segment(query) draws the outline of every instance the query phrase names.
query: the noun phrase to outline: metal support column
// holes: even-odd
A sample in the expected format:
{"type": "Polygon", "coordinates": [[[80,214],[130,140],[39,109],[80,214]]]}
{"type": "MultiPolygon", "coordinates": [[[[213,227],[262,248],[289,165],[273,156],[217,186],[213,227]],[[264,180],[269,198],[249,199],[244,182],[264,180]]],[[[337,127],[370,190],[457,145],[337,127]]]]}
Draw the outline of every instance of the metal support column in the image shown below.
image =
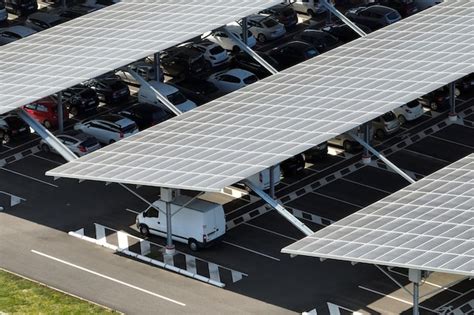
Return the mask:
{"type": "Polygon", "coordinates": [[[408,275],[409,279],[413,284],[413,315],[419,315],[419,285],[422,279],[422,275],[421,270],[409,269],[409,271],[408,275]]]}
{"type": "Polygon", "coordinates": [[[454,81],[449,84],[449,89],[450,105],[449,120],[454,121],[458,120],[457,119],[457,115],[455,107],[456,103],[456,98],[455,91],[456,89],[454,81]]]}
{"type": "Polygon", "coordinates": [[[222,30],[226,33],[228,37],[232,39],[235,43],[238,46],[244,51],[247,53],[264,67],[272,74],[274,74],[278,73],[278,71],[249,47],[239,38],[236,36],[231,32],[230,32],[224,27],[222,30]]]}
{"type": "Polygon", "coordinates": [[[251,182],[247,180],[244,183],[267,203],[283,216],[286,219],[301,231],[307,236],[314,234],[314,232],[310,229],[303,223],[289,212],[280,204],[275,200],[268,195],[262,190],[251,182]]]}
{"type": "Polygon", "coordinates": [[[58,129],[61,134],[64,130],[64,112],[63,103],[62,92],[59,92],[58,95],[57,99],[58,101],[57,107],[58,123],[58,129]]]}
{"type": "Polygon", "coordinates": [[[275,183],[274,174],[275,166],[271,166],[269,169],[269,179],[270,183],[269,192],[269,196],[273,199],[275,199],[275,183]]]}
{"type": "Polygon", "coordinates": [[[154,54],[153,65],[154,69],[155,79],[156,81],[160,82],[161,73],[160,60],[160,56],[159,52],[158,52],[154,54]]]}
{"type": "MultiPolygon", "coordinates": [[[[370,127],[369,123],[365,123],[363,126],[364,136],[364,141],[368,144],[370,145],[370,127]]],[[[366,147],[364,147],[363,152],[362,158],[362,162],[365,164],[369,164],[371,161],[371,157],[369,151],[366,147]]]]}
{"type": "Polygon", "coordinates": [[[413,183],[415,183],[415,180],[414,180],[408,175],[395,165],[373,148],[367,143],[358,136],[355,134],[351,132],[350,134],[352,138],[358,142],[365,148],[366,148],[373,154],[378,158],[383,161],[386,165],[392,169],[412,184],[413,183]]]}
{"type": "Polygon", "coordinates": [[[165,105],[169,110],[177,116],[181,115],[182,113],[179,109],[174,106],[166,97],[159,92],[143,78],[134,71],[128,68],[128,69],[123,70],[130,73],[140,85],[145,86],[153,91],[156,95],[159,101],[165,105]]]}
{"type": "Polygon", "coordinates": [[[329,11],[340,19],[358,34],[362,37],[368,35],[355,24],[344,15],[335,8],[331,2],[330,4],[328,0],[320,0],[320,3],[324,5],[329,11]]]}
{"type": "Polygon", "coordinates": [[[17,112],[20,117],[43,139],[58,153],[67,161],[70,162],[78,158],[73,152],[72,152],[60,141],[50,132],[43,126],[38,122],[28,115],[28,113],[22,109],[17,110],[17,112]]]}
{"type": "Polygon", "coordinates": [[[161,200],[165,202],[166,208],[166,221],[167,233],[166,250],[166,254],[170,254],[170,255],[174,254],[175,250],[175,247],[172,240],[172,222],[171,203],[173,200],[173,189],[165,188],[162,187],[160,190],[160,196],[161,200]]]}
{"type": "Polygon", "coordinates": [[[248,45],[248,28],[247,19],[245,16],[242,20],[241,29],[242,27],[242,38],[243,42],[247,47],[248,45]]]}

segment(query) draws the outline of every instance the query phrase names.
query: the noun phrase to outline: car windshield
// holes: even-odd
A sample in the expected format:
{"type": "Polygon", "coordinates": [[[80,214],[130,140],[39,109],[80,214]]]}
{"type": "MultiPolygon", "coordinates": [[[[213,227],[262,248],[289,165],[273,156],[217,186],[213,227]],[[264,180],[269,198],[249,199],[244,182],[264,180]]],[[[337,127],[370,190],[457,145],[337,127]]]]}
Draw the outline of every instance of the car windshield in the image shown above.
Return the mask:
{"type": "Polygon", "coordinates": [[[210,53],[214,55],[219,54],[225,51],[224,50],[221,46],[216,46],[210,49],[210,53]]]}
{"type": "Polygon", "coordinates": [[[243,80],[244,83],[248,85],[254,83],[258,81],[258,79],[255,75],[251,75],[247,77],[243,80]]]}
{"type": "Polygon", "coordinates": [[[97,145],[98,143],[97,139],[93,137],[88,137],[87,139],[80,143],[82,144],[79,144],[85,147],[91,147],[97,145]]]}
{"type": "Polygon", "coordinates": [[[382,116],[384,120],[388,122],[389,121],[395,120],[396,118],[396,117],[393,112],[390,112],[386,113],[382,116]]]}
{"type": "Polygon", "coordinates": [[[120,131],[123,133],[129,133],[133,131],[137,128],[135,123],[134,123],[132,124],[131,124],[121,128],[120,131]]]}
{"type": "Polygon", "coordinates": [[[417,100],[413,100],[415,101],[412,101],[408,103],[407,102],[407,107],[410,108],[414,108],[419,106],[419,102],[417,100]]]}
{"type": "Polygon", "coordinates": [[[391,20],[399,19],[400,16],[399,15],[397,12],[391,12],[386,16],[391,20]]]}
{"type": "Polygon", "coordinates": [[[167,96],[168,100],[174,105],[178,105],[183,103],[187,101],[186,97],[180,92],[178,91],[175,92],[167,96]]]}
{"type": "Polygon", "coordinates": [[[278,24],[279,23],[274,20],[270,18],[265,20],[264,20],[263,24],[268,28],[274,27],[278,25],[278,24]]]}

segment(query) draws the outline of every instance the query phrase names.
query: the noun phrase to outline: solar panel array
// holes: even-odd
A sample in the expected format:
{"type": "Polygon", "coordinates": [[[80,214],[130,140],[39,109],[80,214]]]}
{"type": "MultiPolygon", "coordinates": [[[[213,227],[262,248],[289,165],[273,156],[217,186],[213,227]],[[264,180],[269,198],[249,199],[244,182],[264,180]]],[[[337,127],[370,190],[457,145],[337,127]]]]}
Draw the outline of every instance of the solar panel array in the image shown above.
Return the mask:
{"type": "Polygon", "coordinates": [[[471,155],[383,199],[303,239],[284,248],[283,253],[399,267],[459,274],[474,277],[474,154],[471,155]]]}
{"type": "Polygon", "coordinates": [[[0,114],[11,110],[57,92],[86,80],[100,75],[185,41],[279,2],[276,0],[126,0],[46,30],[31,36],[0,47],[0,114]]]}
{"type": "Polygon", "coordinates": [[[435,89],[454,81],[473,71],[474,49],[474,2],[463,0],[446,2],[378,31],[239,90],[100,150],[50,171],[46,175],[74,178],[206,191],[217,191],[353,128],[435,89]]]}

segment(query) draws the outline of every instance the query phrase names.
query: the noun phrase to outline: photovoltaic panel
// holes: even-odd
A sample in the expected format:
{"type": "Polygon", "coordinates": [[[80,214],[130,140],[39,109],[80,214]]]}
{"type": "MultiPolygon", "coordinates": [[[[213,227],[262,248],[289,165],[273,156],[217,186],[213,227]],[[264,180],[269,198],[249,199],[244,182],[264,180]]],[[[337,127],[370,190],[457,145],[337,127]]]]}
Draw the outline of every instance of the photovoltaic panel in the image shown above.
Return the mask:
{"type": "Polygon", "coordinates": [[[284,253],[382,265],[474,276],[474,153],[405,188],[311,235],[286,247],[281,251],[284,253]]]}
{"type": "Polygon", "coordinates": [[[277,0],[126,0],[14,42],[0,47],[0,114],[4,113],[77,84],[133,62],[147,56],[178,44],[268,7],[280,2],[277,0]]]}
{"type": "Polygon", "coordinates": [[[412,100],[473,72],[474,46],[474,2],[465,0],[448,1],[295,66],[146,130],[138,134],[47,172],[52,176],[208,191],[218,191],[241,180],[373,119],[412,100]]]}

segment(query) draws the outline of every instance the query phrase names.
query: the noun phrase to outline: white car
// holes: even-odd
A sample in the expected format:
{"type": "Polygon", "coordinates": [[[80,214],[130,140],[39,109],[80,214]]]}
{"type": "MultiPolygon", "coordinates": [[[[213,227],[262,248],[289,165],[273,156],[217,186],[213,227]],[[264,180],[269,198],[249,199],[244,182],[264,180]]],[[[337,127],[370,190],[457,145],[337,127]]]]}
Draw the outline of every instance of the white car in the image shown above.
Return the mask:
{"type": "Polygon", "coordinates": [[[422,116],[424,112],[423,110],[423,106],[417,101],[419,100],[414,100],[400,107],[393,110],[393,111],[397,117],[400,124],[404,124],[407,121],[412,121],[422,116]]]}
{"type": "Polygon", "coordinates": [[[15,25],[17,26],[13,26],[6,28],[0,29],[0,45],[6,44],[31,35],[37,32],[31,28],[19,25],[15,25]]]}
{"type": "Polygon", "coordinates": [[[206,81],[213,83],[221,92],[226,93],[232,92],[237,90],[250,84],[254,83],[259,80],[256,75],[248,71],[238,68],[233,69],[221,71],[211,75],[206,81]]]}
{"type": "MultiPolygon", "coordinates": [[[[96,150],[100,149],[100,145],[96,138],[94,137],[78,131],[72,131],[62,134],[56,136],[63,144],[79,157],[83,156],[96,150]]],[[[57,153],[45,140],[41,140],[40,144],[40,148],[45,152],[50,152],[57,153]]]]}
{"type": "Polygon", "coordinates": [[[106,114],[108,115],[103,115],[96,118],[86,120],[75,124],[74,129],[82,132],[88,135],[93,136],[100,142],[106,144],[110,144],[132,135],[138,132],[138,126],[132,120],[116,114],[106,114]]]}
{"type": "Polygon", "coordinates": [[[229,57],[227,51],[223,49],[220,45],[215,43],[208,40],[203,41],[195,44],[191,43],[183,44],[186,46],[191,46],[199,50],[203,55],[205,60],[209,63],[211,67],[217,67],[223,65],[229,61],[229,57]]]}
{"type": "Polygon", "coordinates": [[[264,41],[280,38],[286,34],[286,30],[284,26],[269,15],[263,14],[256,14],[248,17],[247,21],[249,29],[259,42],[266,42],[264,41]]]}
{"type": "Polygon", "coordinates": [[[327,11],[326,7],[323,5],[317,0],[296,0],[292,2],[291,3],[293,9],[297,12],[306,14],[312,17],[314,17],[327,11]]]}
{"type": "MultiPolygon", "coordinates": [[[[233,39],[228,37],[228,35],[224,31],[218,30],[213,32],[209,35],[203,35],[203,37],[219,45],[225,49],[231,51],[240,51],[240,49],[233,39]]],[[[242,28],[238,24],[234,25],[235,24],[226,25],[226,29],[242,40],[243,40],[242,32],[242,28]]],[[[256,39],[250,31],[248,31],[247,41],[247,45],[251,48],[256,45],[256,39]]]]}
{"type": "MultiPolygon", "coordinates": [[[[197,107],[196,103],[189,100],[175,87],[171,85],[156,81],[153,80],[148,82],[154,89],[164,96],[178,109],[182,112],[185,112],[197,107]]],[[[169,110],[157,97],[156,93],[148,86],[142,85],[138,92],[138,101],[141,103],[145,103],[155,105],[160,107],[169,112],[169,110]]]]}

